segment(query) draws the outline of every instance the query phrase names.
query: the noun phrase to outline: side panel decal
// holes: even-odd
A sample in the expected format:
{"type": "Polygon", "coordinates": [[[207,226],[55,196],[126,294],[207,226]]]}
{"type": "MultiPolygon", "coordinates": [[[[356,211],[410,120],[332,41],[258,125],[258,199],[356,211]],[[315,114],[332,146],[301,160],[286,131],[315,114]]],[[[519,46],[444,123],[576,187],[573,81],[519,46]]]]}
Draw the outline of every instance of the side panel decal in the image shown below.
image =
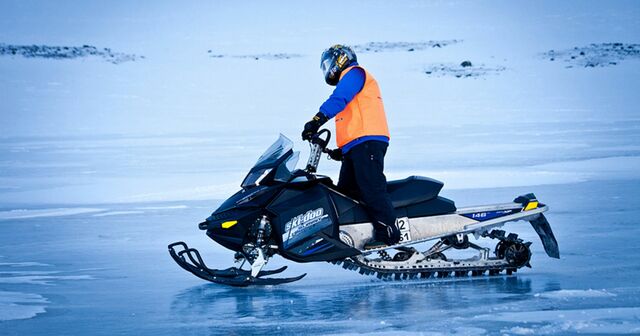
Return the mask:
{"type": "Polygon", "coordinates": [[[475,220],[480,221],[484,221],[504,216],[509,215],[515,213],[517,209],[509,209],[505,210],[501,210],[487,211],[471,213],[466,214],[462,214],[462,216],[475,220]]]}

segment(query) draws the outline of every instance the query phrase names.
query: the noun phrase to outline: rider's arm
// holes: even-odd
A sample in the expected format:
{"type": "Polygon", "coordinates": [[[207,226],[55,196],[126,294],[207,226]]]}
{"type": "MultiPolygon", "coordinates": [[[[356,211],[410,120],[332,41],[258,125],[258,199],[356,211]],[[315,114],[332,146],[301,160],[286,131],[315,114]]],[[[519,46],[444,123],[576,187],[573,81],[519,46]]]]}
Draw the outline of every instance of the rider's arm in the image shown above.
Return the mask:
{"type": "Polygon", "coordinates": [[[319,110],[329,119],[333,118],[336,115],[341,112],[362,89],[364,85],[366,76],[364,70],[358,67],[355,67],[342,77],[330,97],[320,106],[319,110]]]}

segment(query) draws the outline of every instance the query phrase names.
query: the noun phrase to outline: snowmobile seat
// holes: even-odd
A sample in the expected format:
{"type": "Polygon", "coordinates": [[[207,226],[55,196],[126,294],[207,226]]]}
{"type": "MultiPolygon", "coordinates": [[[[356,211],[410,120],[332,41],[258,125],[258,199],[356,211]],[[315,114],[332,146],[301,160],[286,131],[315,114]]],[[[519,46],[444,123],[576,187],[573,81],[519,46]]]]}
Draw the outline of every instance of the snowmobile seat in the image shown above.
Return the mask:
{"type": "MultiPolygon", "coordinates": [[[[455,213],[456,209],[455,203],[451,200],[440,196],[437,196],[430,200],[395,208],[397,217],[407,217],[411,218],[431,216],[441,215],[455,213]]],[[[365,209],[349,198],[333,192],[332,197],[338,213],[340,225],[344,225],[358,223],[369,222],[370,218],[365,209]]]]}
{"type": "Polygon", "coordinates": [[[418,176],[411,176],[401,180],[389,181],[387,184],[387,190],[390,196],[394,208],[404,207],[409,205],[424,202],[436,198],[443,186],[443,183],[434,179],[418,176]]]}
{"type": "MultiPolygon", "coordinates": [[[[388,191],[395,209],[397,217],[407,217],[411,218],[446,214],[455,212],[456,208],[454,202],[438,195],[443,185],[443,183],[431,178],[416,176],[412,176],[404,179],[388,182],[388,191]]],[[[331,192],[331,196],[333,200],[340,219],[340,225],[344,225],[371,221],[365,209],[348,197],[335,192],[331,192]]],[[[335,190],[335,186],[331,186],[330,190],[335,190]]]]}
{"type": "Polygon", "coordinates": [[[404,207],[396,208],[396,213],[397,217],[407,217],[411,218],[433,216],[455,213],[457,209],[453,200],[438,196],[433,199],[408,205],[404,207]]]}

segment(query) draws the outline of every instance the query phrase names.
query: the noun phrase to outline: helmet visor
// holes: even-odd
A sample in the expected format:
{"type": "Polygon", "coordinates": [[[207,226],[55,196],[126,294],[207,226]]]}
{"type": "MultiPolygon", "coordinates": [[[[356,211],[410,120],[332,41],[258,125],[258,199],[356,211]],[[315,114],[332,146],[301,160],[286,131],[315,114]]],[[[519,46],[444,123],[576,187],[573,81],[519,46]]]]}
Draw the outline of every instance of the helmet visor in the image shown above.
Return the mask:
{"type": "Polygon", "coordinates": [[[331,64],[332,62],[330,58],[325,58],[327,59],[322,60],[321,65],[322,72],[326,74],[329,69],[331,68],[331,64]]]}

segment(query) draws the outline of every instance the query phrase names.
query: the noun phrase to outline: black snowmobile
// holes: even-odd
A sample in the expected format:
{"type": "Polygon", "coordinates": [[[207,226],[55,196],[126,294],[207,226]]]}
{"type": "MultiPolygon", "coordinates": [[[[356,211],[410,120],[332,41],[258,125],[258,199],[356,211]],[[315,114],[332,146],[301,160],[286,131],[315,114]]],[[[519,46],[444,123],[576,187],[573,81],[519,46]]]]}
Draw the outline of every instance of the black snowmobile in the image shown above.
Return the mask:
{"type": "Polygon", "coordinates": [[[289,278],[271,278],[266,276],[283,272],[287,266],[274,270],[262,270],[269,258],[276,254],[296,262],[324,261],[341,264],[343,268],[384,279],[405,279],[458,276],[496,275],[502,272],[511,274],[521,267],[529,266],[531,242],[525,242],[516,234],[497,229],[508,222],[523,220],[530,222],[537,233],[548,256],[559,259],[558,244],[543,213],[549,209],[532,194],[523,195],[508,203],[474,207],[456,208],[454,202],[438,195],[444,183],[425,177],[413,176],[400,180],[388,182],[388,190],[397,214],[397,224],[403,236],[397,245],[371,250],[364,250],[364,244],[373,237],[373,228],[361,203],[341,193],[329,177],[315,174],[321,156],[326,150],[331,134],[325,129],[316,134],[310,142],[311,150],[306,169],[295,169],[300,152],[293,152],[293,143],[283,135],[261,156],[242,182],[242,189],[228,199],[199,226],[214,241],[235,252],[236,262],[243,262],[240,266],[221,270],[208,268],[197,250],[189,247],[182,241],[168,245],[170,256],[184,269],[205,280],[232,286],[272,285],[297,281],[307,274],[289,278]],[[474,250],[478,253],[466,259],[448,259],[443,252],[449,249],[474,250]],[[498,240],[494,250],[478,245],[470,240],[469,236],[498,240]],[[431,240],[435,242],[431,248],[421,252],[411,245],[431,240]],[[250,269],[241,269],[246,262],[250,269]]]}

